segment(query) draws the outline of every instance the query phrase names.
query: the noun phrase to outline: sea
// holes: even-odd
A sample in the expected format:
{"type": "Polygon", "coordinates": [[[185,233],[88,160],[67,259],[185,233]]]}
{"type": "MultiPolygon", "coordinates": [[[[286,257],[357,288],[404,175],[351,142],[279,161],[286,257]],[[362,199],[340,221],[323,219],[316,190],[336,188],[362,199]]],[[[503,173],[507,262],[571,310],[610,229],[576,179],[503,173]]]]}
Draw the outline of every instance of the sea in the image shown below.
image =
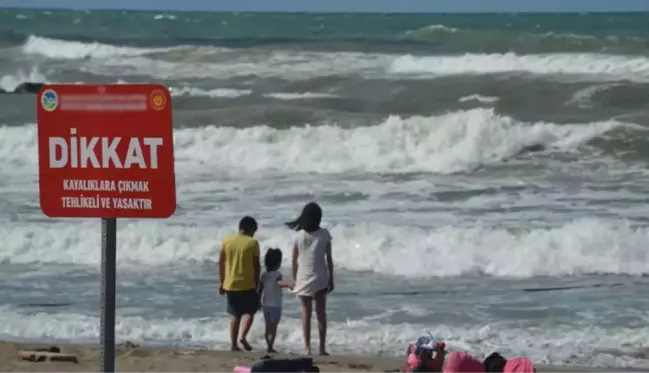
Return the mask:
{"type": "MultiPolygon", "coordinates": [[[[21,82],[76,83],[161,83],[172,89],[178,208],[170,220],[118,220],[117,339],[146,345],[218,348],[228,347],[228,316],[217,283],[217,261],[221,239],[236,231],[240,217],[252,214],[261,225],[257,235],[263,251],[275,246],[284,250],[283,273],[289,277],[291,232],[283,223],[295,217],[306,202],[317,201],[325,211],[323,225],[332,232],[337,287],[328,300],[330,352],[338,354],[403,356],[406,345],[428,331],[450,346],[482,356],[496,351],[508,357],[525,356],[538,363],[608,367],[649,367],[649,14],[481,14],[467,15],[130,12],[1,9],[0,14],[0,88],[11,91],[21,82]]],[[[2,94],[0,100],[0,340],[99,342],[101,225],[98,219],[50,219],[41,212],[38,200],[36,95],[2,94]]],[[[298,302],[286,291],[277,347],[286,352],[302,351],[298,302]]],[[[256,319],[250,338],[254,348],[263,349],[263,319],[256,319]]]]}

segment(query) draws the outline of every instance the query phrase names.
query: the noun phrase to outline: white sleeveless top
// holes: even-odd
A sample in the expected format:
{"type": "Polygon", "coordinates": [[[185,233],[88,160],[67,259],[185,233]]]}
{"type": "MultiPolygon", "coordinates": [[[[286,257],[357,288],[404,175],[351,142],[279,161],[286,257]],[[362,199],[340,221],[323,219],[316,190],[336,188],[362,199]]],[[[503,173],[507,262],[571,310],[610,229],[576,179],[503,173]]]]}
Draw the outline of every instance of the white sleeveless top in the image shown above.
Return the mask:
{"type": "Polygon", "coordinates": [[[303,230],[298,231],[293,242],[298,251],[298,269],[295,281],[294,293],[301,296],[314,296],[316,292],[327,288],[329,283],[329,274],[326,262],[326,251],[327,247],[331,242],[332,238],[328,230],[322,228],[314,232],[310,233],[303,230]]]}

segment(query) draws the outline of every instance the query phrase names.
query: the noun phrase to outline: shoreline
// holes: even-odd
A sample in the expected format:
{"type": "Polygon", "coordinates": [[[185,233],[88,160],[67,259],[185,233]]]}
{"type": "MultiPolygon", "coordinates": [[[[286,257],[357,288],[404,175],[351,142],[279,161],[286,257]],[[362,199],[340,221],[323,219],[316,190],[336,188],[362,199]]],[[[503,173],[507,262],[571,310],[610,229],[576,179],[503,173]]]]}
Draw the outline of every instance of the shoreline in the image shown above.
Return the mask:
{"type": "MultiPolygon", "coordinates": [[[[116,371],[135,372],[232,372],[235,365],[250,365],[266,353],[264,351],[236,352],[217,350],[163,347],[140,346],[131,342],[126,342],[116,345],[116,371]]],[[[82,372],[99,371],[100,344],[46,343],[38,343],[0,341],[0,355],[3,363],[0,367],[0,371],[9,372],[82,372]],[[54,345],[61,349],[61,353],[72,354],[78,358],[78,363],[68,362],[30,362],[17,360],[16,351],[23,349],[46,348],[54,345]]],[[[314,356],[314,361],[323,372],[397,372],[401,370],[404,360],[396,357],[383,357],[340,355],[333,355],[326,357],[314,356]]],[[[602,368],[537,364],[537,371],[542,372],[638,372],[643,371],[638,369],[602,368]]],[[[300,357],[296,354],[276,354],[275,357],[300,357]]]]}

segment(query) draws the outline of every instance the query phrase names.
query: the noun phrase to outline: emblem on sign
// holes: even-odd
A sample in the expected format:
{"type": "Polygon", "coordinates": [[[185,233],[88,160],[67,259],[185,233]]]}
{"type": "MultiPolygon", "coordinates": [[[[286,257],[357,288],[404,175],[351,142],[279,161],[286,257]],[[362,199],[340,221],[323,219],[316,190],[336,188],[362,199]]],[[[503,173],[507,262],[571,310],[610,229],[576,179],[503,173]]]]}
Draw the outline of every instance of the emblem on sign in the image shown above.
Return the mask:
{"type": "Polygon", "coordinates": [[[58,94],[52,89],[46,89],[42,94],[40,98],[40,102],[43,109],[48,112],[52,112],[57,109],[59,103],[58,94]]]}
{"type": "Polygon", "coordinates": [[[166,106],[167,102],[166,96],[164,92],[160,90],[154,90],[150,95],[149,104],[151,108],[157,111],[163,110],[166,106]]]}

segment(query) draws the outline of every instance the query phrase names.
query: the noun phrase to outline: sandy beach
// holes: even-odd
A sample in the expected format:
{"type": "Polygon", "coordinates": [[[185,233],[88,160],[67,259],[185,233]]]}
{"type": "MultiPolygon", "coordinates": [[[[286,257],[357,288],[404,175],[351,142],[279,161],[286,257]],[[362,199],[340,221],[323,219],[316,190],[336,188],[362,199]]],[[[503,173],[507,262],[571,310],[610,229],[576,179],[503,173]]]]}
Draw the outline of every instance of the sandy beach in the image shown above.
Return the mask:
{"type": "MultiPolygon", "coordinates": [[[[235,365],[249,365],[265,354],[261,352],[241,352],[237,353],[199,349],[185,349],[141,347],[136,344],[127,343],[118,345],[116,355],[116,370],[122,372],[231,372],[235,365]]],[[[99,370],[100,345],[49,344],[0,342],[0,370],[7,372],[86,372],[99,370]],[[17,351],[58,346],[62,353],[75,355],[78,359],[78,363],[70,362],[32,362],[18,360],[17,351]]],[[[313,357],[322,372],[400,372],[402,360],[395,358],[360,356],[332,356],[328,357],[313,357]]],[[[586,367],[566,367],[541,364],[537,366],[539,372],[577,372],[598,371],[602,372],[621,371],[632,371],[628,370],[595,369],[586,367]]],[[[275,355],[281,357],[297,357],[297,355],[275,355]]]]}

